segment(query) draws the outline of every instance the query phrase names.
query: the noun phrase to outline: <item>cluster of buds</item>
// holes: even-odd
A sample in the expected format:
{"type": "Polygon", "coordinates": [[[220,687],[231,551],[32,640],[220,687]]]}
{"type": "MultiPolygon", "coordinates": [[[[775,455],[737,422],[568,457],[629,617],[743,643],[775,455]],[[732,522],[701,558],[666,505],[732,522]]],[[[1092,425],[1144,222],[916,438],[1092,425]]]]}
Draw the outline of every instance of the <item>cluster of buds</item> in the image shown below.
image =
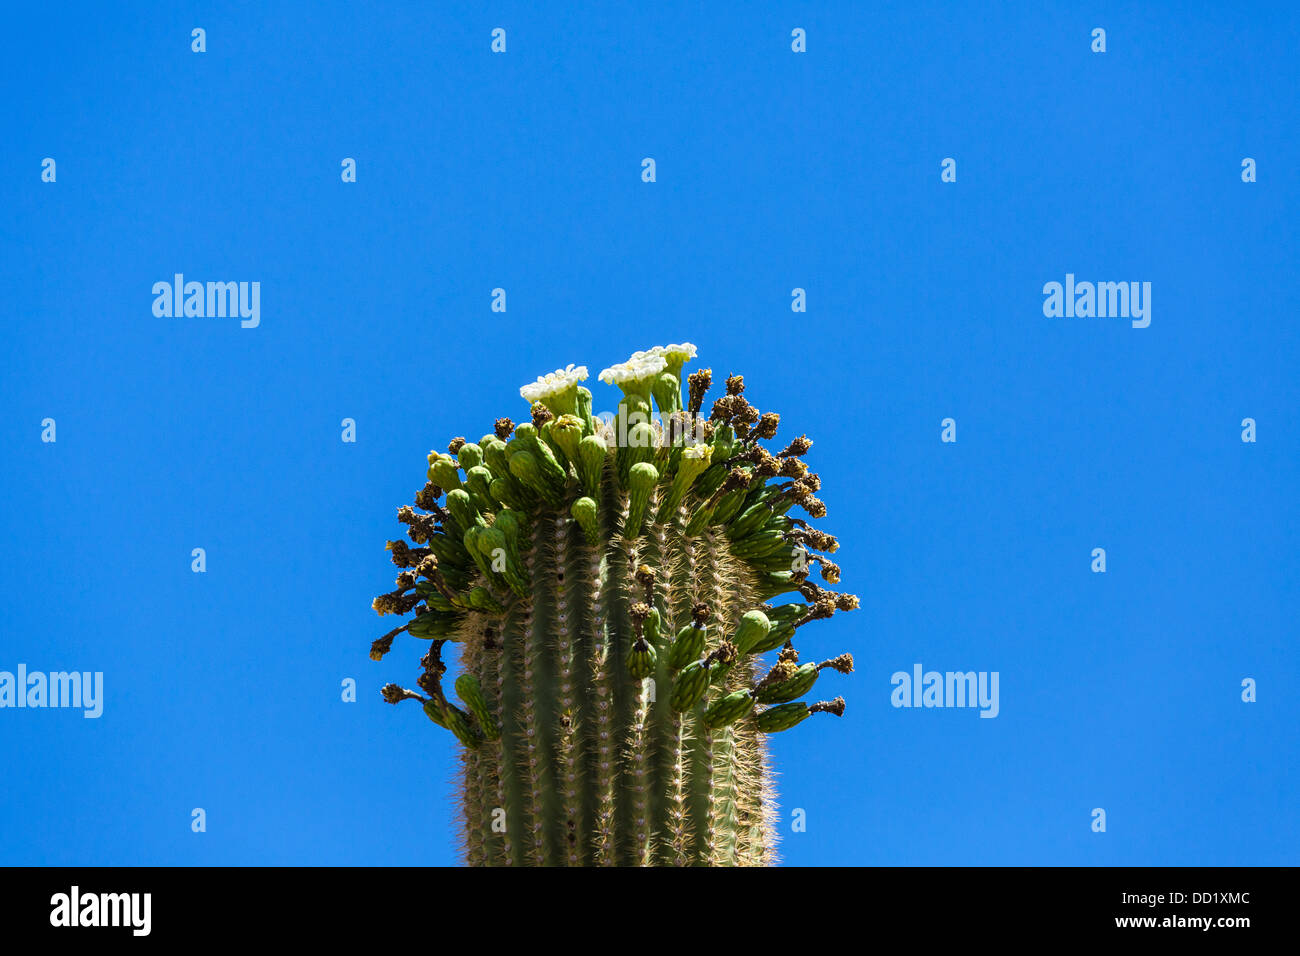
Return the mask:
{"type": "MultiPolygon", "coordinates": [[[[726,377],[724,394],[701,416],[714,376],[709,368],[683,375],[697,348],[686,342],[638,352],[596,376],[619,390],[615,415],[595,417],[586,366],[567,365],[519,389],[529,413],[520,424],[504,416],[476,442],[460,436],[429,456],[425,484],[397,514],[410,539],[387,542],[398,573],[397,588],[374,599],[376,613],[414,616],[371,644],[371,658],[382,660],[400,634],[429,642],[414,691],[387,684],[382,695],[389,703],[417,700],[430,720],[453,733],[467,748],[503,747],[535,768],[548,758],[536,750],[535,734],[549,735],[568,769],[582,764],[572,753],[583,713],[613,715],[662,708],[657,718],[631,724],[628,753],[683,746],[689,735],[650,745],[645,735],[686,720],[712,736],[740,727],[755,737],[787,730],[815,713],[843,714],[843,698],[809,704],[799,700],[824,669],[851,673],[850,655],[799,666],[792,640],[803,625],[858,607],[858,599],[808,581],[809,564],[818,564],[823,581],[837,585],[842,571],[830,558],[839,541],[789,511],[798,506],[813,520],[825,517],[820,478],[804,460],[813,443],[802,435],[769,449],[781,429],[781,415],[751,405],[741,375],[726,377]],[[537,669],[510,642],[521,628],[549,627],[563,605],[563,627],[600,626],[584,647],[612,643],[609,653],[586,665],[594,674],[613,659],[621,684],[575,689],[570,631],[533,635],[530,656],[554,651],[562,656],[537,669]],[[497,654],[501,668],[523,667],[498,686],[467,668],[453,681],[457,704],[443,692],[445,643],[462,646],[462,664],[497,654]],[[565,581],[566,560],[554,556],[557,547],[589,548],[592,569],[579,582],[565,581]],[[648,678],[667,683],[660,699],[632,704],[624,697],[648,678]],[[681,557],[702,549],[725,564],[730,580],[681,557]],[[758,655],[781,649],[775,664],[759,679],[758,655]],[[559,686],[531,693],[538,675],[555,675],[559,686]],[[583,701],[580,694],[608,691],[611,700],[583,701]]],[[[591,801],[613,791],[598,781],[591,801]]],[[[629,772],[642,780],[650,760],[629,772]]],[[[543,792],[534,783],[519,799],[543,792]]]]}

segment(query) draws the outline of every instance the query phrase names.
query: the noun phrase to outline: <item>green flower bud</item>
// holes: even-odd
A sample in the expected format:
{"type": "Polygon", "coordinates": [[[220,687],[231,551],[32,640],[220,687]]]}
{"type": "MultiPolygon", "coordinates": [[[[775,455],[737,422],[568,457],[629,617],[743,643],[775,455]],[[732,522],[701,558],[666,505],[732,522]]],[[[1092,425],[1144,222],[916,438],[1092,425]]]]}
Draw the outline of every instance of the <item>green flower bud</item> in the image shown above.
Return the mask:
{"type": "Polygon", "coordinates": [[[512,475],[531,490],[545,497],[551,494],[550,488],[542,477],[536,457],[530,452],[525,450],[521,450],[514,453],[510,458],[510,468],[512,475]]]}
{"type": "Polygon", "coordinates": [[[600,483],[607,456],[607,448],[604,441],[600,436],[592,434],[583,438],[579,444],[578,456],[576,464],[583,488],[587,495],[594,498],[600,494],[600,483]]]}
{"type": "Polygon", "coordinates": [[[441,708],[441,714],[445,722],[444,726],[451,730],[464,746],[470,749],[476,749],[479,744],[479,739],[473,730],[467,714],[450,702],[444,701],[441,708]]]}
{"type": "Polygon", "coordinates": [[[739,654],[749,653],[752,647],[767,636],[771,628],[770,620],[762,611],[754,610],[746,613],[742,616],[733,641],[739,654]]]}
{"type": "Polygon", "coordinates": [[[727,535],[734,541],[742,541],[759,530],[762,525],[773,515],[771,509],[764,501],[749,506],[738,516],[731,523],[726,530],[727,535]]]}
{"type": "Polygon", "coordinates": [[[506,443],[493,437],[489,440],[485,438],[481,445],[486,463],[493,473],[494,477],[500,478],[510,475],[509,463],[506,443]]]}
{"type": "Polygon", "coordinates": [[[430,611],[416,617],[407,629],[411,636],[426,640],[443,639],[452,639],[456,634],[456,628],[463,619],[463,614],[457,613],[441,613],[430,611]]]}
{"type": "Polygon", "coordinates": [[[795,726],[810,715],[808,707],[803,701],[794,701],[769,708],[757,716],[755,722],[759,730],[768,733],[774,733],[789,729],[795,726]]]}
{"type": "Polygon", "coordinates": [[[487,529],[482,526],[474,524],[464,533],[463,540],[466,548],[477,567],[484,577],[490,578],[491,574],[489,563],[483,548],[482,536],[487,529]]]}
{"type": "Polygon", "coordinates": [[[472,468],[483,464],[483,451],[479,445],[472,443],[463,444],[456,455],[461,468],[467,472],[472,468]]]}
{"type": "Polygon", "coordinates": [[[713,435],[713,459],[719,462],[725,462],[735,454],[736,448],[735,433],[730,425],[720,424],[715,429],[713,435]]]}
{"type": "Polygon", "coordinates": [[[686,667],[690,662],[699,660],[703,653],[706,642],[706,632],[704,628],[698,627],[692,623],[681,628],[669,649],[668,664],[671,670],[676,671],[686,667]]]}
{"type": "Polygon", "coordinates": [[[629,511],[624,527],[623,534],[624,540],[633,540],[639,536],[650,494],[658,481],[658,473],[652,464],[642,462],[632,467],[629,476],[629,511]]]}
{"type": "Polygon", "coordinates": [[[643,634],[645,639],[653,646],[657,645],[659,641],[661,622],[661,615],[657,608],[651,606],[649,614],[643,624],[643,634]]]}
{"type": "Polygon", "coordinates": [[[720,729],[749,714],[755,706],[754,698],[749,690],[738,690],[714,701],[706,710],[703,718],[705,725],[711,729],[720,729]]]}
{"type": "Polygon", "coordinates": [[[760,654],[780,647],[793,637],[795,629],[793,625],[774,625],[767,635],[756,642],[748,651],[753,654],[760,654]]]}
{"type": "Polygon", "coordinates": [[[592,498],[584,496],[576,499],[571,507],[571,514],[582,529],[589,543],[594,546],[598,544],[600,537],[598,506],[592,498]]]}
{"type": "Polygon", "coordinates": [[[431,699],[424,702],[423,709],[426,715],[432,721],[441,727],[448,728],[447,722],[442,714],[442,710],[437,701],[431,699]]]}
{"type": "Polygon", "coordinates": [[[656,439],[654,430],[648,423],[638,422],[627,431],[625,444],[618,449],[618,461],[620,481],[623,487],[628,487],[630,471],[638,463],[649,462],[653,459],[656,449],[656,439]]]}
{"type": "Polygon", "coordinates": [[[505,609],[495,598],[487,588],[480,586],[476,586],[469,593],[469,604],[475,609],[495,614],[503,613],[505,609]]]}
{"type": "Polygon", "coordinates": [[[551,439],[561,451],[565,459],[577,468],[579,460],[579,446],[583,438],[584,432],[583,420],[574,415],[564,415],[548,424],[551,439]]]}
{"type": "MultiPolygon", "coordinates": [[[[548,444],[541,440],[538,430],[532,423],[523,423],[515,427],[515,437],[512,441],[534,456],[539,478],[551,486],[553,491],[561,492],[568,476],[566,471],[560,464],[548,444]]],[[[514,468],[512,456],[510,467],[514,468]]]]}
{"type": "Polygon", "coordinates": [[[440,454],[431,461],[427,478],[446,491],[451,491],[461,487],[456,461],[448,455],[440,454]]]}
{"type": "Polygon", "coordinates": [[[577,389],[576,398],[576,414],[582,420],[584,427],[584,435],[589,435],[593,433],[595,425],[592,414],[593,402],[592,393],[586,388],[581,386],[577,389]]]}
{"type": "Polygon", "coordinates": [[[796,578],[793,572],[789,571],[769,573],[758,575],[757,584],[758,596],[764,600],[769,600],[782,594],[798,591],[802,578],[796,578]]]}
{"type": "Polygon", "coordinates": [[[661,416],[665,418],[681,410],[682,406],[680,381],[678,377],[668,372],[663,372],[655,379],[652,385],[652,394],[661,416]]]}
{"type": "Polygon", "coordinates": [[[464,485],[469,492],[473,503],[480,512],[489,512],[495,510],[494,506],[496,501],[491,491],[491,484],[494,479],[490,470],[481,465],[469,468],[464,485]]]}
{"type": "Polygon", "coordinates": [[[468,491],[462,488],[458,488],[448,492],[446,496],[447,508],[460,527],[467,530],[476,525],[483,523],[468,491]]]}
{"type": "Polygon", "coordinates": [[[657,654],[654,647],[643,637],[636,641],[627,659],[627,667],[630,674],[634,679],[640,680],[653,675],[657,661],[657,654]]]}
{"type": "Polygon", "coordinates": [[[705,444],[697,444],[684,448],[672,484],[659,509],[657,519],[659,523],[666,523],[677,510],[683,498],[697,478],[707,470],[710,464],[712,453],[712,447],[705,444]]]}
{"type": "Polygon", "coordinates": [[[523,496],[521,487],[517,482],[509,484],[505,478],[494,478],[489,485],[490,494],[493,500],[508,508],[514,508],[523,509],[527,507],[527,501],[523,496]]]}
{"type": "Polygon", "coordinates": [[[502,529],[494,525],[482,529],[478,538],[478,545],[480,552],[489,563],[491,570],[495,573],[504,573],[504,569],[509,566],[509,550],[506,536],[502,529]]]}
{"type": "Polygon", "coordinates": [[[499,736],[499,728],[489,711],[478,680],[473,674],[463,673],[457,679],[454,686],[458,695],[474,715],[485,737],[489,740],[496,740],[499,736]]]}
{"type": "Polygon", "coordinates": [[[791,701],[802,696],[810,690],[818,678],[819,665],[811,662],[796,668],[790,676],[782,680],[768,684],[755,692],[755,698],[758,702],[770,704],[791,701]]]}
{"type": "Polygon", "coordinates": [[[710,679],[709,666],[697,659],[685,666],[674,680],[670,697],[670,706],[673,711],[681,713],[691,710],[703,697],[709,687],[710,679]]]}

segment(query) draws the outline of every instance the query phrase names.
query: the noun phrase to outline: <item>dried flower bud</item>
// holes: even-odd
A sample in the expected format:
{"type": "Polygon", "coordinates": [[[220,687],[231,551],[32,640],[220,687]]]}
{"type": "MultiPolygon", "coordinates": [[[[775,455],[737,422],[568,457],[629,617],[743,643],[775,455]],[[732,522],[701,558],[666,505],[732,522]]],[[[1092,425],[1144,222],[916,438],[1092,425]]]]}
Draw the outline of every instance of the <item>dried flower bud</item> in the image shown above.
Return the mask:
{"type": "Polygon", "coordinates": [[[805,454],[812,446],[812,441],[805,436],[801,435],[790,442],[783,451],[779,453],[779,457],[796,457],[805,454]]]}
{"type": "Polygon", "coordinates": [[[705,394],[711,386],[711,369],[702,369],[688,375],[689,393],[689,400],[688,409],[692,416],[698,416],[705,394]]]}
{"type": "Polygon", "coordinates": [[[819,669],[828,667],[842,674],[849,674],[853,672],[854,662],[852,654],[846,653],[835,658],[824,661],[819,665],[819,669]]]}
{"type": "Polygon", "coordinates": [[[778,413],[770,412],[762,415],[755,431],[756,437],[766,440],[773,438],[776,434],[779,426],[780,416],[778,413]]]}
{"type": "Polygon", "coordinates": [[[840,696],[831,701],[824,701],[815,703],[809,706],[809,713],[827,712],[838,716],[842,716],[845,710],[845,703],[844,698],[840,696]]]}

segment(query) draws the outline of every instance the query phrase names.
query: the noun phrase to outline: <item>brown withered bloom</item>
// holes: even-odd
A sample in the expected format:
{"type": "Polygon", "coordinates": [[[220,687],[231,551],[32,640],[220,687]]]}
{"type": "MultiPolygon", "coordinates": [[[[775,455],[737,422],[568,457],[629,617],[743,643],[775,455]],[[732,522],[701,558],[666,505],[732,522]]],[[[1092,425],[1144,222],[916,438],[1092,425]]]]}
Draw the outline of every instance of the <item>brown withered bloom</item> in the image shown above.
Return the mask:
{"type": "Polygon", "coordinates": [[[377,596],[372,602],[372,607],[379,615],[392,614],[405,614],[411,611],[421,599],[417,594],[405,594],[400,591],[395,591],[377,596]]]}
{"type": "Polygon", "coordinates": [[[844,698],[840,696],[831,701],[824,701],[815,703],[809,706],[809,712],[814,714],[820,712],[826,712],[831,713],[837,716],[842,716],[846,707],[844,698]]]}
{"type": "Polygon", "coordinates": [[[411,567],[416,566],[426,556],[432,552],[427,548],[410,548],[403,540],[388,541],[388,548],[392,553],[392,562],[399,567],[411,567]]]}
{"type": "Polygon", "coordinates": [[[811,447],[813,443],[806,435],[801,435],[790,442],[778,455],[778,457],[796,457],[805,454],[811,447]]]}
{"type": "Polygon", "coordinates": [[[429,480],[421,490],[417,491],[414,500],[414,505],[427,511],[432,511],[437,505],[437,499],[442,496],[442,489],[429,480]]]}
{"type": "Polygon", "coordinates": [[[404,688],[397,684],[393,683],[385,684],[381,691],[381,695],[386,702],[392,704],[396,704],[408,699],[424,700],[419,694],[404,688]]]}
{"type": "Polygon", "coordinates": [[[848,653],[844,653],[834,658],[821,662],[818,669],[829,668],[843,674],[848,674],[853,672],[854,666],[854,660],[852,654],[848,653]]]}
{"type": "Polygon", "coordinates": [[[701,369],[688,376],[689,398],[688,410],[692,416],[699,416],[704,397],[712,384],[711,369],[701,369]]]}
{"type": "Polygon", "coordinates": [[[799,479],[805,476],[808,472],[808,468],[806,464],[799,459],[794,457],[788,457],[779,459],[782,463],[780,472],[779,473],[781,477],[799,479]]]}
{"type": "Polygon", "coordinates": [[[434,515],[417,513],[411,506],[402,506],[398,511],[398,521],[408,526],[408,537],[417,544],[423,544],[428,542],[438,529],[438,521],[434,515]]]}

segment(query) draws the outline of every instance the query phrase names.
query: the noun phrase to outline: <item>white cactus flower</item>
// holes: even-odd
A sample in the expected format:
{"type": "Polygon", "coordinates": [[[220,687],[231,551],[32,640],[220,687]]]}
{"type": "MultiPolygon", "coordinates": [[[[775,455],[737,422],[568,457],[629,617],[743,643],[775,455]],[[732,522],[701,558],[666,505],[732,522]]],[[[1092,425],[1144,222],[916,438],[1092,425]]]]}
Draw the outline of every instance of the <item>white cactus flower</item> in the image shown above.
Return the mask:
{"type": "Polygon", "coordinates": [[[530,403],[542,401],[565,392],[588,378],[588,370],[586,366],[577,366],[570,364],[564,369],[559,369],[544,376],[539,376],[536,382],[520,387],[520,396],[530,403]]]}
{"type": "Polygon", "coordinates": [[[626,361],[602,370],[599,375],[599,379],[607,384],[620,384],[648,379],[662,372],[667,366],[667,360],[661,355],[657,355],[652,352],[636,352],[626,361]]]}
{"type": "Polygon", "coordinates": [[[697,352],[697,347],[691,343],[682,343],[663,346],[657,346],[653,351],[661,355],[669,362],[678,361],[684,363],[695,359],[697,352]]]}

